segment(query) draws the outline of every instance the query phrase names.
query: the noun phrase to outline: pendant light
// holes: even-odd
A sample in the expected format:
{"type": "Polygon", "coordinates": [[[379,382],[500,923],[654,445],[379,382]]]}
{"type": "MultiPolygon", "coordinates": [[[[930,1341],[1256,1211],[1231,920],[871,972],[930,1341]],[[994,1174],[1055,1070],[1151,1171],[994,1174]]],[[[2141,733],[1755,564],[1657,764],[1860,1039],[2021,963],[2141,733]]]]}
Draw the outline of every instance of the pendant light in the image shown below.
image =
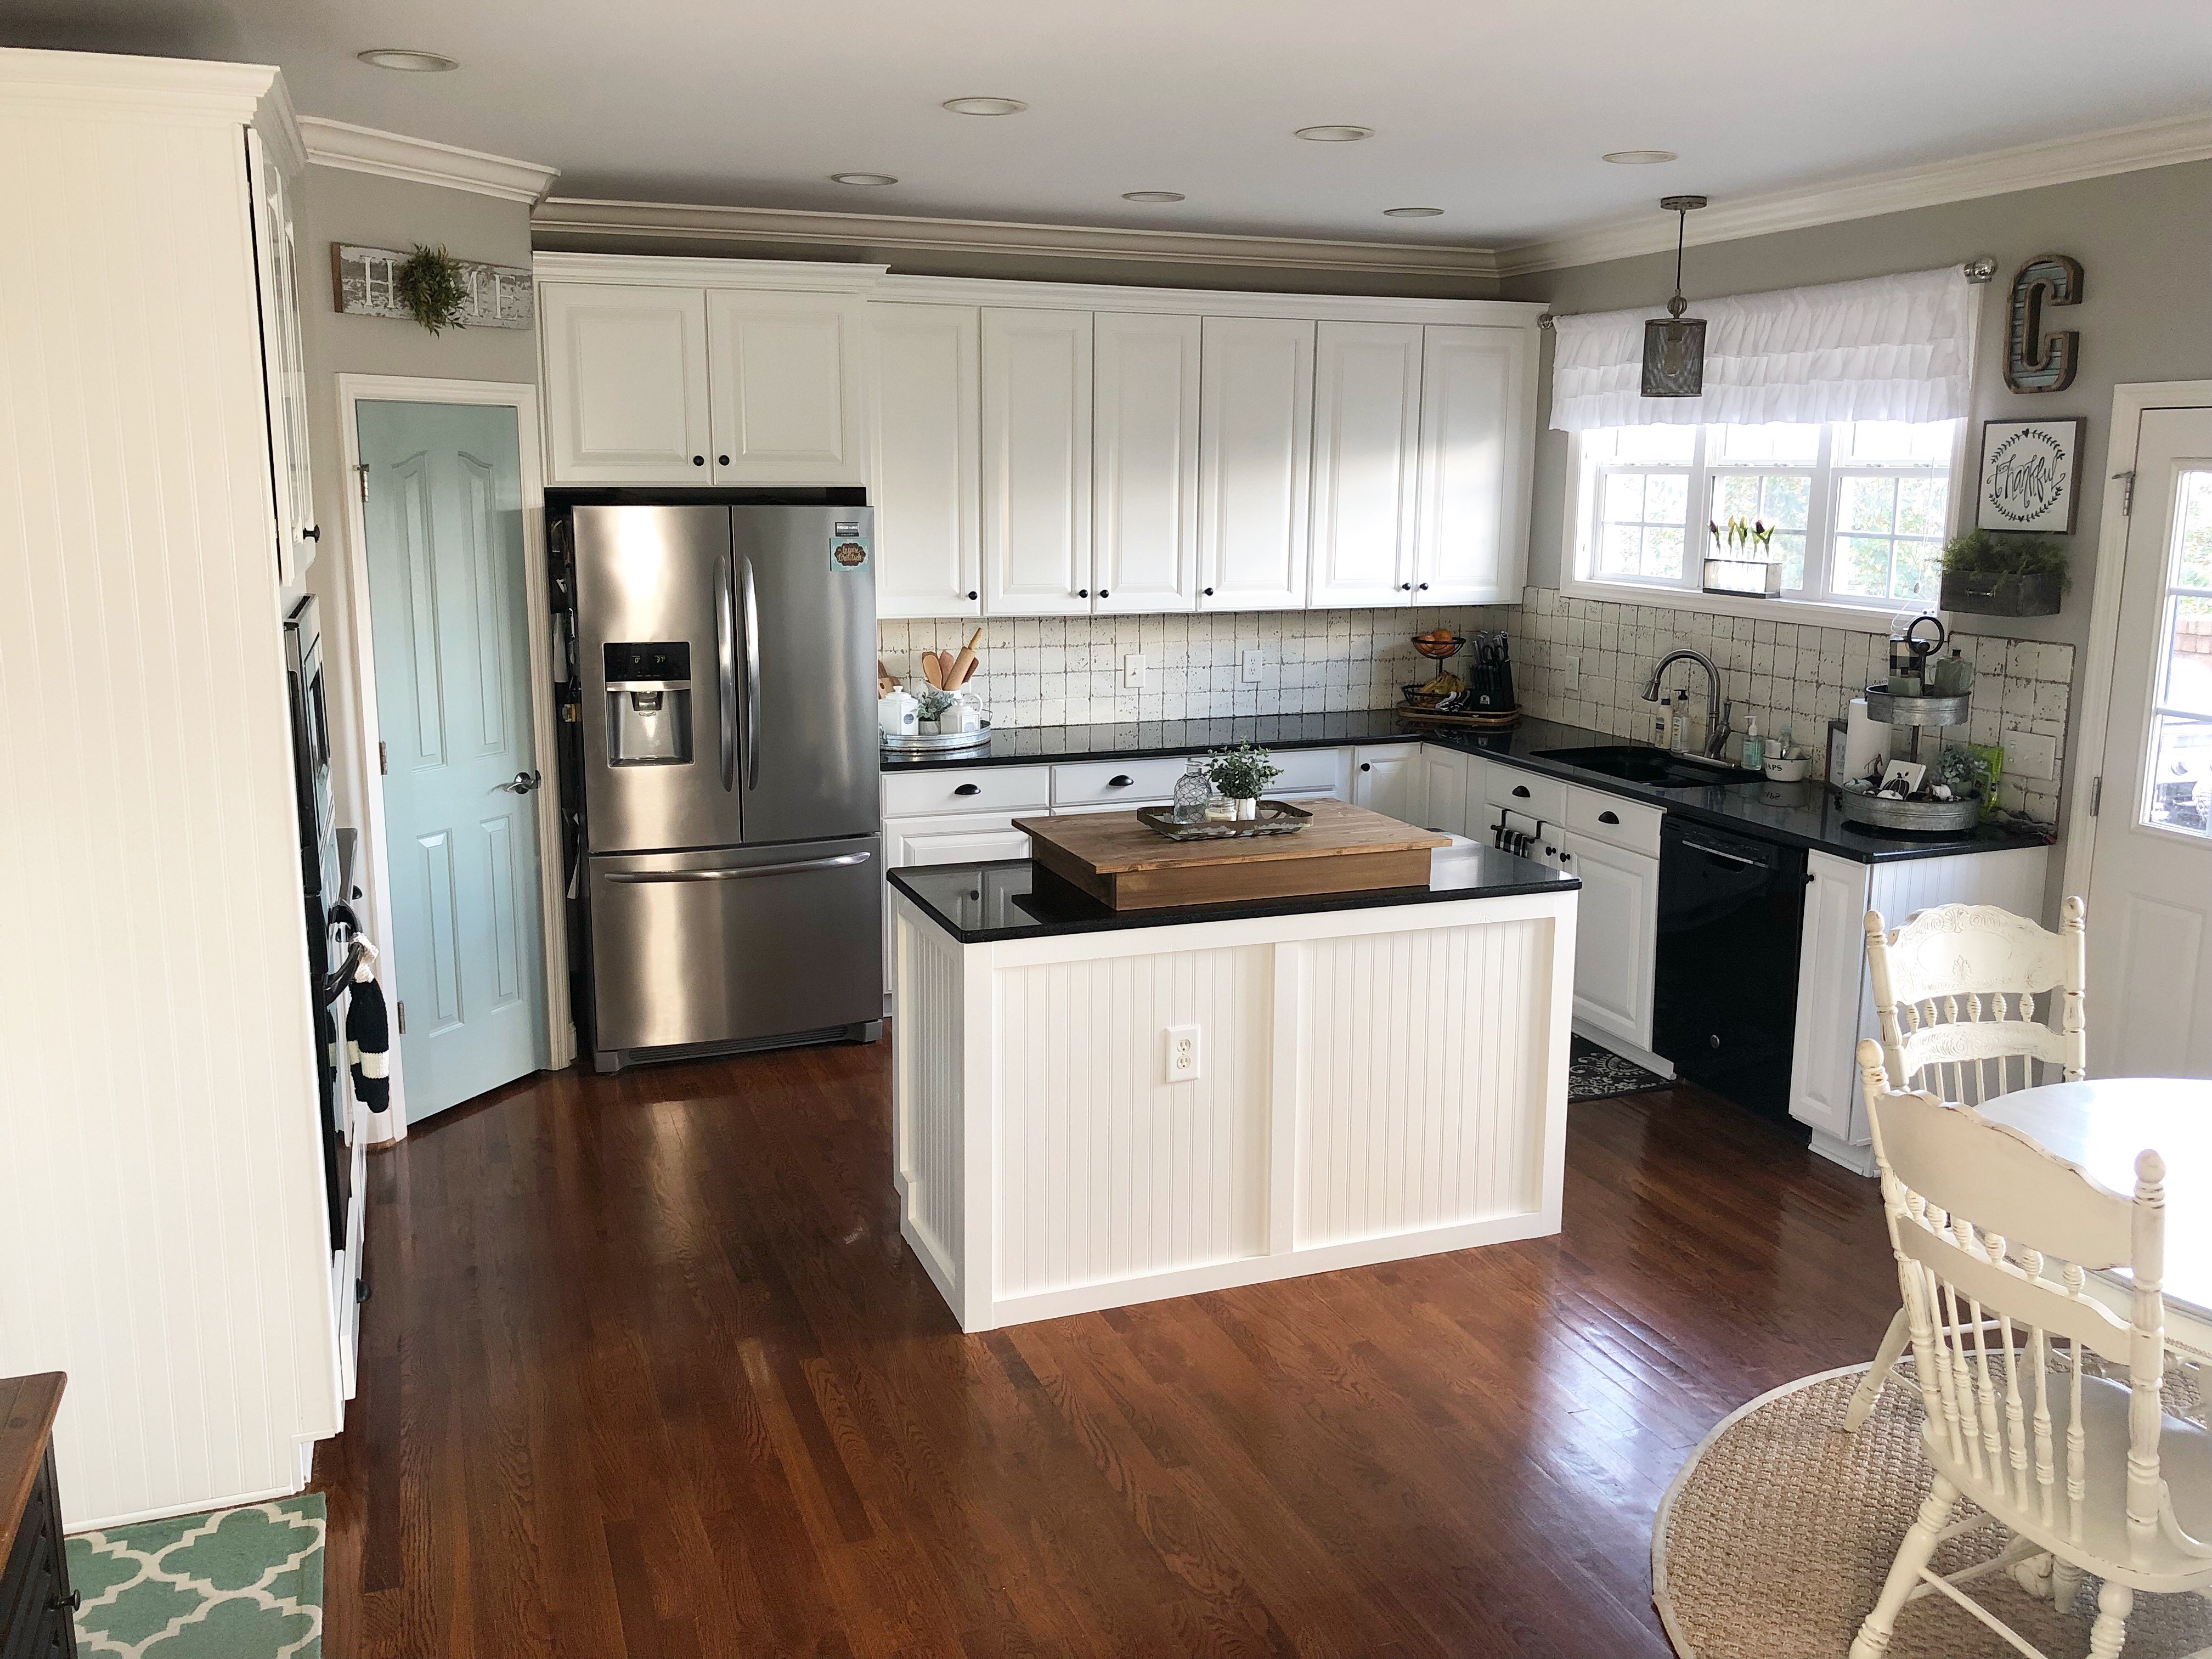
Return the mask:
{"type": "Polygon", "coordinates": [[[1646,321],[1642,365],[1642,396],[1654,398],[1694,398],[1702,394],[1706,322],[1702,319],[1684,316],[1688,305],[1682,294],[1682,264],[1687,212],[1707,206],[1705,196],[1679,195],[1662,198],[1662,210],[1678,213],[1678,240],[1675,291],[1668,304],[1669,317],[1646,321]]]}

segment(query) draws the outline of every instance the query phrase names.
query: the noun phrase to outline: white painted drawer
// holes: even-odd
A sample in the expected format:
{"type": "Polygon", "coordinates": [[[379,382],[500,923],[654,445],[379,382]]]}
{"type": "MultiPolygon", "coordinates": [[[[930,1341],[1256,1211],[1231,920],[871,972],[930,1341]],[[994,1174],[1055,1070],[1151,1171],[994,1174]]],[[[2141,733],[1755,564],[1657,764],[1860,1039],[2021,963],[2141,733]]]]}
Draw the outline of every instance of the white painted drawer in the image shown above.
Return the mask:
{"type": "Polygon", "coordinates": [[[1051,768],[1051,799],[1054,807],[1091,805],[1137,805],[1171,799],[1176,781],[1186,770],[1186,757],[1169,757],[1061,763],[1051,768]]]}
{"type": "Polygon", "coordinates": [[[1488,805],[1504,807],[1557,824],[1565,821],[1568,787],[1563,781],[1508,764],[1492,763],[1486,768],[1485,796],[1488,805]]]}
{"type": "Polygon", "coordinates": [[[1279,797],[1286,792],[1322,790],[1333,793],[1341,787],[1342,751],[1335,749],[1307,749],[1272,750],[1272,762],[1281,769],[1282,775],[1268,786],[1267,794],[1279,797]]]}
{"type": "Polygon", "coordinates": [[[883,817],[889,818],[963,812],[1006,813],[1045,809],[1050,799],[1050,769],[1042,765],[931,770],[883,777],[883,817]]]}
{"type": "Polygon", "coordinates": [[[1569,787],[1565,821],[1571,830],[1621,848],[1656,857],[1660,851],[1661,823],[1665,812],[1662,808],[1577,786],[1569,787]]]}

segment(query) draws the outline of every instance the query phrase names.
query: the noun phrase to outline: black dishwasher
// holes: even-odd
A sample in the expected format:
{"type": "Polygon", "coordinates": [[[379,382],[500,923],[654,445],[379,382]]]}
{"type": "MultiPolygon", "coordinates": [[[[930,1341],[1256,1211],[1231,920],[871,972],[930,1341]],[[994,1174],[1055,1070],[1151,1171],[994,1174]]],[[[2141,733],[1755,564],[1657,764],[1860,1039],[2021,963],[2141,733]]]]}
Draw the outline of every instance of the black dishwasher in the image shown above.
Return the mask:
{"type": "Polygon", "coordinates": [[[1654,1046],[1683,1076],[1747,1108],[1777,1115],[1786,1115],[1789,1099],[1807,863],[1805,852],[1669,816],[1662,823],[1654,1012],[1654,1046]]]}

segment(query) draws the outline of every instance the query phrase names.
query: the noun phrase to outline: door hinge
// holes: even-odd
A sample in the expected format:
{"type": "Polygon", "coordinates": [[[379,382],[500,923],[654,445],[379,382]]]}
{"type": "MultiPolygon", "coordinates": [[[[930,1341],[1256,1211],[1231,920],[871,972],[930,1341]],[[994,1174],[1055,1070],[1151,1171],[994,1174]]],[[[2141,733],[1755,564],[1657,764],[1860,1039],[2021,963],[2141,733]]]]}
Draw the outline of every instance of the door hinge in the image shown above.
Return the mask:
{"type": "Polygon", "coordinates": [[[398,1034],[404,1036],[406,1029],[406,1019],[404,999],[395,1002],[397,1028],[398,1034]]]}
{"type": "Polygon", "coordinates": [[[388,758],[386,741],[380,740],[378,744],[380,775],[388,775],[388,758]]]}
{"type": "Polygon", "coordinates": [[[365,505],[368,499],[368,483],[369,464],[365,461],[356,465],[360,500],[365,505]]]}
{"type": "Polygon", "coordinates": [[[2093,779],[2091,786],[2091,796],[2088,811],[2090,816],[2094,817],[2099,815],[2101,801],[2102,778],[2100,775],[2093,779]]]}
{"type": "Polygon", "coordinates": [[[2121,508],[2124,516],[2131,515],[2133,493],[2136,474],[2135,471],[2130,470],[2111,474],[2112,479],[2123,481],[2123,498],[2121,508]]]}

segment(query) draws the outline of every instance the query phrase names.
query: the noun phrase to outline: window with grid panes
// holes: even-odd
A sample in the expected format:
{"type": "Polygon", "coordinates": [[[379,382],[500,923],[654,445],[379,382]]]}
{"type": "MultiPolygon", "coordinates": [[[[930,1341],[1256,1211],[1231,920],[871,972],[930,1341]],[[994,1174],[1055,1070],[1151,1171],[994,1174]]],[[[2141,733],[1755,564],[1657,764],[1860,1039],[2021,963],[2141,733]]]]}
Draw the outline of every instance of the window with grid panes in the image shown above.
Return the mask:
{"type": "Polygon", "coordinates": [[[1583,513],[1577,573],[1586,582],[1699,591],[1705,556],[1731,556],[1723,532],[1731,517],[1773,527],[1768,556],[1782,563],[1784,599],[1860,607],[1886,617],[1902,605],[1933,606],[1939,592],[1942,545],[1948,534],[1952,474],[1961,422],[1918,423],[1875,422],[1746,426],[1642,426],[1579,434],[1583,513]]]}

